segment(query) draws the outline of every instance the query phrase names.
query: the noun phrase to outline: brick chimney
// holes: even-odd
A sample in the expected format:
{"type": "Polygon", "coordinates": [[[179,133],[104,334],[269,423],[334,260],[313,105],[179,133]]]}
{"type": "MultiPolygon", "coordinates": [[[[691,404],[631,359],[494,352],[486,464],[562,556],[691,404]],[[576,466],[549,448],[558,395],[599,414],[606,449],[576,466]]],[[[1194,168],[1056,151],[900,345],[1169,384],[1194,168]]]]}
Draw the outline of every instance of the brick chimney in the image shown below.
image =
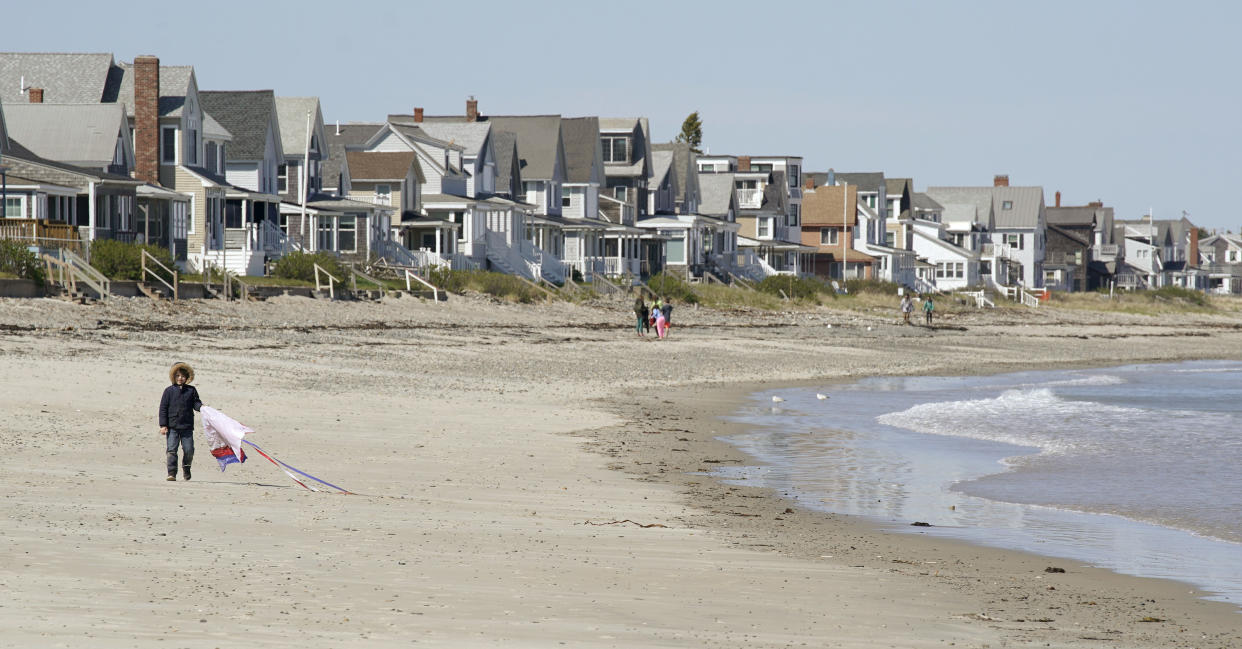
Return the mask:
{"type": "Polygon", "coordinates": [[[416,107],[413,109],[414,121],[417,123],[421,123],[424,119],[424,107],[416,107]]]}
{"type": "Polygon", "coordinates": [[[43,103],[44,95],[44,88],[29,87],[28,90],[29,103],[43,103]]]}
{"type": "Polygon", "coordinates": [[[1100,208],[1104,207],[1102,201],[1095,201],[1088,203],[1087,207],[1096,208],[1100,208]]]}
{"type": "Polygon", "coordinates": [[[751,169],[751,157],[747,155],[743,156],[738,156],[737,161],[737,170],[740,172],[749,172],[751,169]]]}
{"type": "Polygon", "coordinates": [[[478,101],[472,96],[467,99],[466,106],[466,121],[471,122],[476,122],[479,116],[478,109],[478,101]]]}
{"type": "Polygon", "coordinates": [[[1009,179],[1008,175],[994,175],[994,187],[1009,187],[1009,179]]]}
{"type": "Polygon", "coordinates": [[[1187,265],[1195,266],[1199,266],[1199,245],[1200,231],[1198,227],[1191,227],[1189,231],[1190,237],[1188,244],[1187,259],[1187,265]]]}
{"type": "Polygon", "coordinates": [[[153,184],[159,184],[160,155],[159,108],[160,83],[159,60],[156,56],[143,55],[135,57],[132,70],[134,77],[134,96],[133,100],[135,141],[135,178],[153,184]]]}
{"type": "Polygon", "coordinates": [[[1055,195],[1055,207],[1061,207],[1061,192],[1056,190],[1055,195]]]}
{"type": "Polygon", "coordinates": [[[808,176],[805,180],[805,190],[815,190],[815,182],[813,177],[808,176]]]}

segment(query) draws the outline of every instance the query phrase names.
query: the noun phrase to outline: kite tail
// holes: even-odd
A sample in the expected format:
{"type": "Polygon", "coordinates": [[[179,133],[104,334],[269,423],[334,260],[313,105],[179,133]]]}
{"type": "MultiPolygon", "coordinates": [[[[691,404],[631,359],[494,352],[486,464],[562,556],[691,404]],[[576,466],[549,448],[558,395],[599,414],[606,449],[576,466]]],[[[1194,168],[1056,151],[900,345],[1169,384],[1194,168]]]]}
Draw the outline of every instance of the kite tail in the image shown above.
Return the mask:
{"type": "Polygon", "coordinates": [[[293,475],[291,471],[309,479],[332,488],[344,494],[348,494],[352,495],[352,492],[313,476],[274,458],[269,455],[260,447],[249,440],[243,439],[243,442],[255,448],[258,453],[279,467],[295,482],[307,490],[316,491],[320,490],[306,484],[293,475]]]}

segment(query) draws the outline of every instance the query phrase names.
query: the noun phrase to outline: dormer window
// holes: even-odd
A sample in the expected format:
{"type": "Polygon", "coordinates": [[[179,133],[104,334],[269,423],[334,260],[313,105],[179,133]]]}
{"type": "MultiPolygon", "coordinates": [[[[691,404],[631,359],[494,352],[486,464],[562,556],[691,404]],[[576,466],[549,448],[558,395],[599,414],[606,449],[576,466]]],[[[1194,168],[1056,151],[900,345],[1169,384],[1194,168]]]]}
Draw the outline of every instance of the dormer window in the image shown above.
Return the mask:
{"type": "Polygon", "coordinates": [[[603,159],[605,163],[626,163],[630,162],[630,138],[626,137],[615,137],[603,136],[601,140],[603,152],[603,159]]]}
{"type": "Polygon", "coordinates": [[[1013,202],[1008,200],[1002,202],[1002,210],[1011,210],[1013,207],[1013,202]]]}

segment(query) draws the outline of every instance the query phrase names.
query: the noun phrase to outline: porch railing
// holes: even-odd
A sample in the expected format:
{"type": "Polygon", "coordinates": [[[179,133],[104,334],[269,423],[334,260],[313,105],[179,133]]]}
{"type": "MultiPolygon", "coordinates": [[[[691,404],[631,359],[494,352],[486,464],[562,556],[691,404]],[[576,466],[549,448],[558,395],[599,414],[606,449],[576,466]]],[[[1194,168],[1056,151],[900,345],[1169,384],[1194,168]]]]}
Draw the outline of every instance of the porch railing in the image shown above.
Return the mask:
{"type": "Polygon", "coordinates": [[[67,224],[28,219],[13,219],[5,218],[0,220],[0,239],[6,239],[29,242],[33,245],[43,248],[68,248],[84,256],[87,254],[86,244],[79,235],[77,227],[67,224]]]}

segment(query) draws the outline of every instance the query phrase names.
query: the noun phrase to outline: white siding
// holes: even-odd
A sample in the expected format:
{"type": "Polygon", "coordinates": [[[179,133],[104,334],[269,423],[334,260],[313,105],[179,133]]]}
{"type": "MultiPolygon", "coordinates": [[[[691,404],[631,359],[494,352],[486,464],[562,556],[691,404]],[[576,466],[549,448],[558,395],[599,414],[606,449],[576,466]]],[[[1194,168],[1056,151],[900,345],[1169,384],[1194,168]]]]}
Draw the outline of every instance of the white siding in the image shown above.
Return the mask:
{"type": "Polygon", "coordinates": [[[225,176],[227,181],[233,185],[254,191],[262,191],[259,186],[259,169],[257,163],[245,162],[247,163],[229,163],[227,167],[225,176]]]}

